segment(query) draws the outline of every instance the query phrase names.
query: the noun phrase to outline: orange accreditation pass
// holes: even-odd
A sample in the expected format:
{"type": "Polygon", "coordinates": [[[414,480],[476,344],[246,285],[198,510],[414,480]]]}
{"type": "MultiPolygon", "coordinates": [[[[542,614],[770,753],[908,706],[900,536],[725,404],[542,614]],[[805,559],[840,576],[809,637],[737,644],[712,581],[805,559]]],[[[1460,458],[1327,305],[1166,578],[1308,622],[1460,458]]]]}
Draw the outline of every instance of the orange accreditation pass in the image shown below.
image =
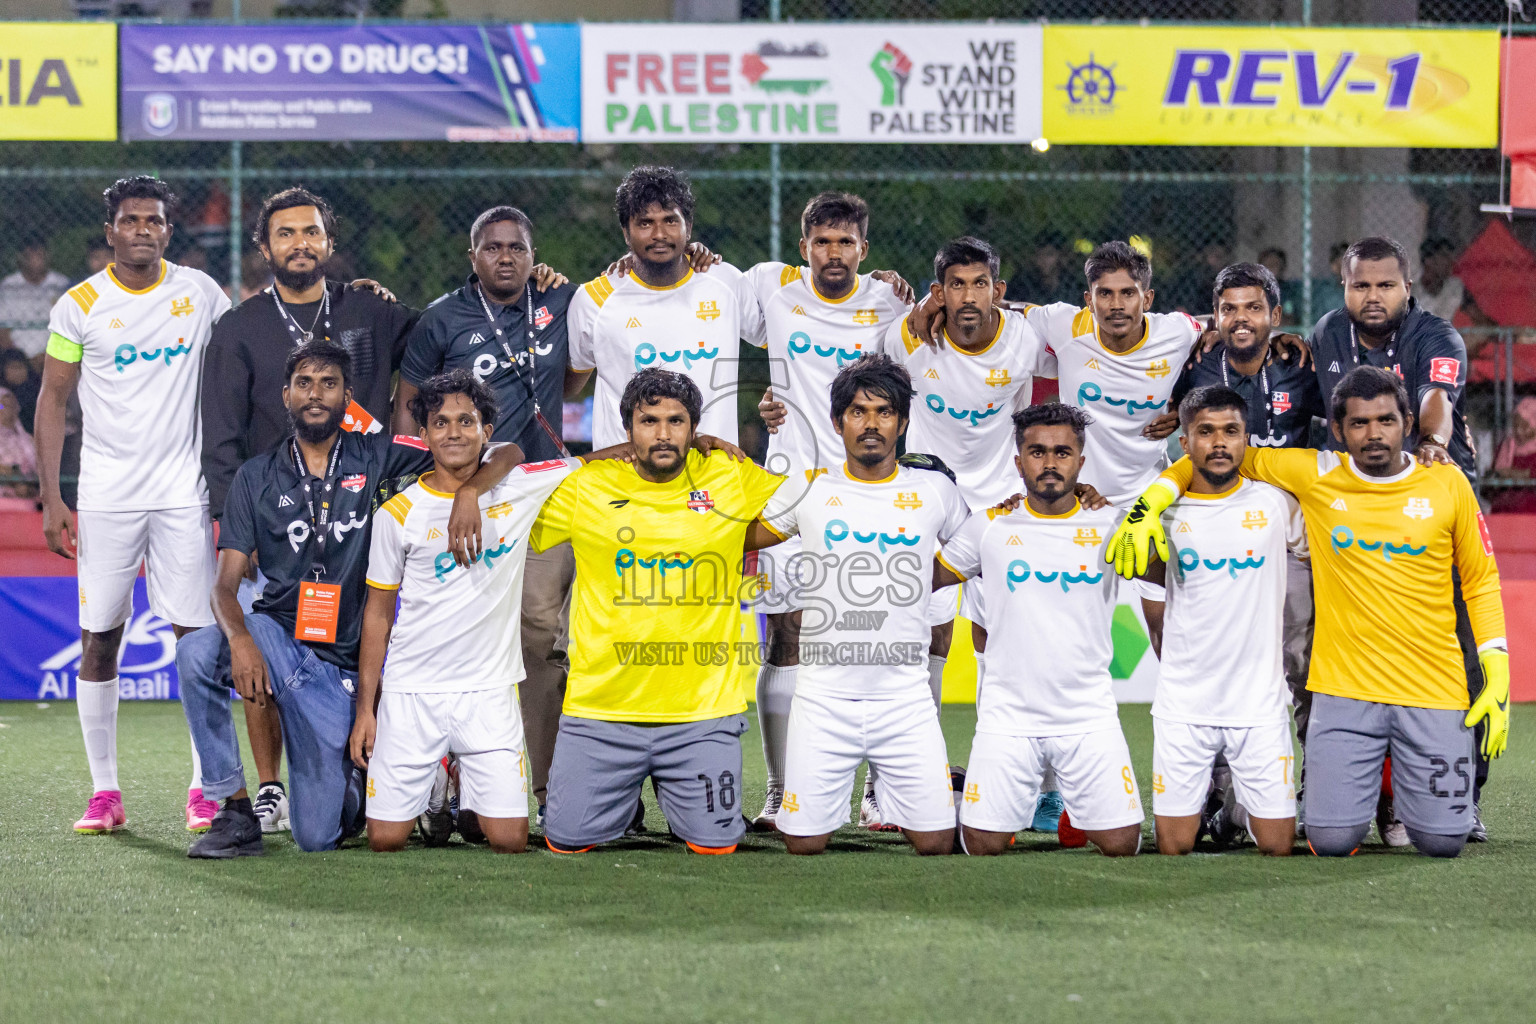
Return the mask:
{"type": "Polygon", "coordinates": [[[304,580],[300,585],[295,634],[297,640],[308,642],[334,643],[336,638],[341,588],[337,585],[304,580]]]}

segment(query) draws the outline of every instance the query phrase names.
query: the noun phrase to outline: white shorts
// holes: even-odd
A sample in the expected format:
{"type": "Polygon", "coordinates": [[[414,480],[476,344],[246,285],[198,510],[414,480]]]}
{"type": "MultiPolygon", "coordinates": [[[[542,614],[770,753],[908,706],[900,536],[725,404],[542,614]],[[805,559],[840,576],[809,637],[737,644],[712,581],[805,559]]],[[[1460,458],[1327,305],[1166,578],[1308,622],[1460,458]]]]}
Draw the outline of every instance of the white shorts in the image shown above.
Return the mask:
{"type": "Polygon", "coordinates": [[[1114,726],[1086,733],[1039,737],[1011,736],[978,732],[974,739],[960,812],[960,823],[980,831],[1010,833],[1020,831],[1032,821],[1045,769],[1054,769],[1064,804],[1074,826],[1083,830],[1102,831],[1140,823],[1145,819],[1126,741],[1119,726],[1114,726]]]}
{"type": "Polygon", "coordinates": [[[528,816],[528,783],[522,722],[512,686],[451,693],[407,693],[384,691],[379,701],[375,747],[368,766],[367,817],[382,821],[400,822],[412,820],[426,811],[437,766],[446,753],[458,755],[459,806],[493,818],[515,818],[528,816]]]}
{"type": "Polygon", "coordinates": [[[959,609],[959,615],[974,624],[986,629],[985,605],[981,578],[977,577],[961,585],[961,597],[959,609]]]}
{"type": "Polygon", "coordinates": [[[927,620],[929,627],[941,625],[950,622],[955,618],[959,607],[961,586],[956,583],[932,591],[929,599],[927,620]]]}
{"type": "Polygon", "coordinates": [[[1255,727],[1228,727],[1197,725],[1154,718],[1153,787],[1153,808],[1156,815],[1175,817],[1199,814],[1205,804],[1215,758],[1224,751],[1230,768],[1237,801],[1251,816],[1266,819],[1287,819],[1296,815],[1295,780],[1295,754],[1288,720],[1255,727]]]}
{"type": "Polygon", "coordinates": [[[781,832],[802,837],[828,834],[849,821],[851,793],[858,764],[866,759],[877,772],[876,793],[884,821],[915,831],[938,831],[955,827],[953,794],[944,739],[931,695],[925,689],[920,695],[886,700],[853,700],[797,691],[789,715],[783,803],[775,823],[781,832]]]}
{"type": "Polygon", "coordinates": [[[145,567],[149,610],[174,625],[196,628],[213,624],[210,600],[216,565],[212,527],[207,505],[148,511],[117,512],[83,511],[77,513],[79,612],[80,628],[92,632],[105,632],[121,626],[131,617],[134,583],[142,563],[145,567]]]}

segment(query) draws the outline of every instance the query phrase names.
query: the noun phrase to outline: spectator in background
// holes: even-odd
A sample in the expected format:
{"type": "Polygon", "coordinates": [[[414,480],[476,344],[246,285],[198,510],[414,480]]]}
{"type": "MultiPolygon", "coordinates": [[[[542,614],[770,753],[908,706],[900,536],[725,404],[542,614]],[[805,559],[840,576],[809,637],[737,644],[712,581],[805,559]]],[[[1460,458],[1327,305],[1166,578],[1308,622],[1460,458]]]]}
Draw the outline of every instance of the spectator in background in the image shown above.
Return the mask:
{"type": "Polygon", "coordinates": [[[113,260],[114,256],[113,251],[103,238],[93,238],[88,245],[86,258],[87,272],[83,280],[103,271],[113,260]]]}
{"type": "Polygon", "coordinates": [[[1010,296],[1014,299],[1042,305],[1058,302],[1081,304],[1083,291],[1081,274],[1073,264],[1073,253],[1065,237],[1057,232],[1046,232],[1037,241],[1029,260],[1009,286],[1010,296]]]}
{"type": "MultiPolygon", "coordinates": [[[[1315,321],[1328,311],[1339,309],[1345,305],[1343,280],[1343,258],[1349,247],[1349,242],[1336,242],[1329,247],[1329,275],[1313,278],[1313,289],[1312,314],[1315,321]]],[[[1330,392],[1324,391],[1326,397],[1330,392]]]]}
{"type": "Polygon", "coordinates": [[[41,376],[28,360],[25,354],[15,349],[0,350],[0,385],[9,390],[18,402],[19,421],[29,434],[33,431],[36,405],[41,386],[41,376]]]}
{"type": "Polygon", "coordinates": [[[1217,274],[1232,261],[1230,249],[1224,242],[1212,241],[1202,246],[1193,262],[1176,276],[1172,285],[1172,293],[1166,300],[1173,309],[1197,316],[1210,314],[1211,290],[1217,274]]]}
{"type": "Polygon", "coordinates": [[[242,261],[240,302],[243,302],[270,286],[274,279],[266,257],[259,251],[246,253],[242,261]]]}
{"type": "Polygon", "coordinates": [[[1279,286],[1283,325],[1294,325],[1299,323],[1300,307],[1299,289],[1296,282],[1287,277],[1288,259],[1285,251],[1277,247],[1264,249],[1258,256],[1257,263],[1263,266],[1273,274],[1279,286]]]}
{"type": "Polygon", "coordinates": [[[37,491],[35,480],[37,467],[35,445],[30,433],[21,424],[18,398],[6,388],[0,387],[0,497],[36,497],[37,491]]]}
{"type": "Polygon", "coordinates": [[[1496,489],[1491,494],[1490,511],[1497,513],[1536,514],[1536,445],[1536,397],[1526,395],[1516,403],[1513,412],[1511,434],[1499,447],[1495,457],[1491,476],[1507,480],[1519,480],[1531,485],[1496,489]]]}
{"type": "Polygon", "coordinates": [[[24,243],[17,262],[18,270],[0,281],[0,335],[8,335],[8,342],[2,346],[19,349],[41,370],[49,335],[47,325],[53,304],[70,286],[69,278],[49,266],[50,256],[47,242],[34,239],[24,243]]]}
{"type": "Polygon", "coordinates": [[[1465,288],[1462,280],[1453,273],[1457,255],[1456,248],[1450,240],[1442,237],[1433,237],[1425,240],[1420,247],[1421,276],[1416,283],[1415,293],[1421,306],[1427,311],[1448,321],[1452,320],[1463,305],[1465,298],[1465,288]]]}

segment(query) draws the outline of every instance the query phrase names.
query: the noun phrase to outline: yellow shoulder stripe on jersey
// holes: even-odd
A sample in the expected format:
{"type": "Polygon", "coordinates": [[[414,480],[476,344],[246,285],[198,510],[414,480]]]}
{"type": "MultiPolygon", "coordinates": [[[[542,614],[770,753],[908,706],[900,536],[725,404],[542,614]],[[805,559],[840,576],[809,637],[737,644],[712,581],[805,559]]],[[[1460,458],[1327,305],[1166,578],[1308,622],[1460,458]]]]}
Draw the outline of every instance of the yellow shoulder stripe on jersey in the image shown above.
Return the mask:
{"type": "Polygon", "coordinates": [[[98,293],[88,280],[70,290],[68,294],[80,307],[84,313],[89,314],[92,307],[99,297],[98,293]]]}
{"type": "Polygon", "coordinates": [[[903,318],[901,325],[901,337],[908,355],[912,353],[923,344],[922,340],[912,335],[909,326],[909,319],[903,318]]]}
{"type": "Polygon", "coordinates": [[[46,349],[48,355],[65,362],[78,363],[83,360],[83,346],[54,331],[49,337],[46,349]]]}
{"type": "Polygon", "coordinates": [[[786,265],[781,272],[780,286],[785,287],[801,279],[801,270],[799,267],[786,265]]]}
{"type": "Polygon", "coordinates": [[[600,277],[585,284],[584,289],[597,306],[601,308],[614,291],[614,284],[607,277],[600,277]]]}
{"type": "Polygon", "coordinates": [[[372,588],[387,591],[396,591],[400,589],[400,584],[386,584],[378,582],[372,579],[366,579],[366,585],[372,588]]]}
{"type": "Polygon", "coordinates": [[[1088,309],[1082,309],[1074,318],[1072,324],[1073,337],[1077,337],[1092,333],[1095,325],[1092,312],[1088,309]]]}
{"type": "Polygon", "coordinates": [[[965,575],[954,568],[948,561],[944,559],[941,551],[935,551],[934,556],[937,561],[946,569],[956,576],[962,579],[966,579],[965,575]]]}
{"type": "Polygon", "coordinates": [[[396,495],[384,504],[383,509],[389,513],[400,525],[404,526],[406,517],[412,506],[412,502],[404,492],[396,495]]]}
{"type": "Polygon", "coordinates": [[[779,530],[770,522],[766,518],[759,516],[757,520],[761,525],[771,533],[782,541],[790,539],[779,530]]]}
{"type": "Polygon", "coordinates": [[[1024,302],[1021,309],[1015,311],[1020,313],[1027,318],[1027,317],[1032,310],[1039,308],[1039,304],[1024,302]]]}

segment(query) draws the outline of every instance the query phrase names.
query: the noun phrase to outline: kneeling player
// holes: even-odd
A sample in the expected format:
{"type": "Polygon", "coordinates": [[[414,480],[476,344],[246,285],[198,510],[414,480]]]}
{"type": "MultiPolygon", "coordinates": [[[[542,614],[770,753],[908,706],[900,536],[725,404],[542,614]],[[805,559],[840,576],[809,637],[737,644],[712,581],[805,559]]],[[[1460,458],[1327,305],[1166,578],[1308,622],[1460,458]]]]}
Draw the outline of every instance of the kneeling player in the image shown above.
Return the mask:
{"type": "Polygon", "coordinates": [[[368,771],[367,831],[374,851],[402,850],[420,814],[426,810],[438,762],[448,751],[458,755],[461,810],[473,810],[492,849],[506,854],[524,851],[528,834],[527,778],[523,733],[514,687],[525,676],[518,626],[528,534],[544,500],[580,463],[575,458],[520,465],[477,500],[490,536],[468,566],[461,566],[449,548],[449,522],[456,492],[469,486],[491,436],[496,409],[493,393],[465,369],[426,380],[409,405],[433,457],[434,468],[385,504],[374,525],[368,567],[368,600],[362,623],[357,717],[349,743],[352,761],[368,771]]]}
{"type": "Polygon", "coordinates": [[[1031,407],[1014,416],[1017,465],[1027,497],[1014,511],[978,510],[944,547],[935,572],[935,586],[980,575],[991,630],[975,735],[960,812],[962,845],[969,855],[999,855],[1033,818],[1044,772],[1054,769],[1069,818],[1107,856],[1131,856],[1139,851],[1144,814],[1114,698],[1110,672],[1116,580],[1098,561],[1119,515],[1112,507],[1092,512],[1080,506],[1074,492],[1082,465],[1088,415],[1073,406],[1050,404],[1031,407]]]}
{"type": "Polygon", "coordinates": [[[773,501],[749,534],[748,549],[772,545],[799,533],[801,554],[788,560],[788,578],[812,581],[798,588],[800,668],[789,717],[783,801],[775,822],[791,854],[822,853],[832,832],[847,820],[850,794],[859,762],[869,760],[885,822],[900,827],[919,854],[950,854],[953,846],[955,817],[945,743],[928,683],[929,609],[934,551],[967,521],[968,509],[958,488],[945,473],[897,465],[897,443],[907,426],[913,392],[909,373],[886,355],[868,355],[845,365],[831,385],[831,418],[845,445],[845,464],[815,477],[807,489],[773,501]]]}
{"type": "Polygon", "coordinates": [[[1264,854],[1289,855],[1295,835],[1294,750],[1289,725],[1281,642],[1289,549],[1306,556],[1304,525],[1296,500],[1272,485],[1240,479],[1248,431],[1244,396],[1222,385],[1197,388],[1181,402],[1182,445],[1196,471],[1188,492],[1163,515],[1173,551],[1164,579],[1167,597],[1161,634],[1159,680],[1154,705],[1154,809],[1159,852],[1186,855],[1195,844],[1215,760],[1224,754],[1231,770],[1237,802],[1230,825],[1247,830],[1264,854]]]}

